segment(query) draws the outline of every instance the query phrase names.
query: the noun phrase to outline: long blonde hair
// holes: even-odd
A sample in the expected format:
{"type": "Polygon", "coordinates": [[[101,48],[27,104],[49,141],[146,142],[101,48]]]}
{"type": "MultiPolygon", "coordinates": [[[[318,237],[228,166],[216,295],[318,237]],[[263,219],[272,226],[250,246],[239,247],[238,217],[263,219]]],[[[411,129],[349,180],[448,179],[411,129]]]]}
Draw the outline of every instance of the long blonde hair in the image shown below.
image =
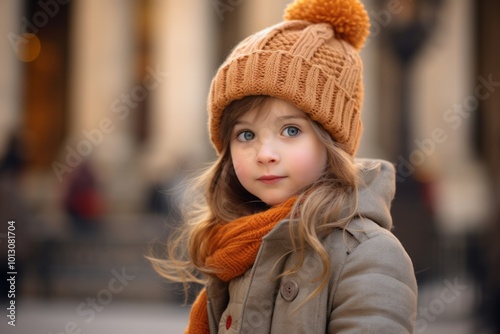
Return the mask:
{"type": "MultiPolygon", "coordinates": [[[[222,222],[226,222],[267,209],[267,205],[246,190],[240,183],[234,171],[229,146],[230,134],[237,119],[250,110],[256,108],[263,112],[271,97],[265,96],[248,96],[242,99],[232,102],[225,110],[221,123],[221,139],[223,143],[223,149],[217,160],[208,168],[192,180],[188,194],[189,201],[184,202],[188,205],[183,208],[183,225],[167,243],[166,256],[161,258],[150,256],[153,267],[160,275],[169,280],[183,283],[186,289],[189,282],[205,284],[207,278],[214,273],[205,266],[205,260],[208,255],[208,242],[213,225],[222,222]]],[[[308,248],[319,255],[324,269],[317,278],[320,283],[317,289],[308,299],[312,298],[327,284],[331,269],[329,256],[320,240],[335,228],[345,228],[350,220],[355,216],[357,209],[357,194],[358,188],[357,169],[351,156],[345,152],[319,124],[310,119],[316,134],[325,147],[327,154],[327,165],[323,175],[314,183],[301,192],[290,214],[290,218],[298,223],[289,225],[293,251],[297,256],[297,261],[292,268],[276,277],[277,278],[297,272],[303,264],[308,248]]]]}

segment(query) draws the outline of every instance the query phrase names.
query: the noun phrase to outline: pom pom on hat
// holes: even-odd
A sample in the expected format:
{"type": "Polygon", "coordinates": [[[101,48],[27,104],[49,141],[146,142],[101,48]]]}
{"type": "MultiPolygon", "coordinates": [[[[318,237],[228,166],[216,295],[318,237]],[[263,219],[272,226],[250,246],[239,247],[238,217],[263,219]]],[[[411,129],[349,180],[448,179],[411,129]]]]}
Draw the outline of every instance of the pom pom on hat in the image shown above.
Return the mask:
{"type": "Polygon", "coordinates": [[[313,23],[328,23],[332,26],[337,38],[342,39],[349,43],[358,50],[362,48],[369,33],[369,18],[362,3],[358,0],[297,0],[288,6],[285,12],[285,20],[304,20],[313,23]]]}

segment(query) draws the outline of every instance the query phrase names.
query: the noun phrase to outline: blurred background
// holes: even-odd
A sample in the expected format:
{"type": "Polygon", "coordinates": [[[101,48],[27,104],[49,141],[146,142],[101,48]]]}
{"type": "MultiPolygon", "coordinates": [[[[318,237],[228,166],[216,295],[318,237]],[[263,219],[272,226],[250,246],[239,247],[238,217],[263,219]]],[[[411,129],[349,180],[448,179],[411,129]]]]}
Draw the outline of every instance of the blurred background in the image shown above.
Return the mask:
{"type": "MultiPolygon", "coordinates": [[[[183,306],[183,296],[178,287],[159,278],[144,257],[150,247],[160,249],[177,221],[183,179],[216,157],[207,136],[206,99],[211,78],[232,47],[246,36],[280,21],[288,0],[31,0],[0,0],[0,69],[0,242],[3,276],[9,272],[7,252],[9,226],[15,226],[15,299],[7,296],[14,286],[2,278],[2,304],[16,300],[16,327],[8,326],[3,306],[1,333],[181,333],[187,322],[189,306],[183,306]]],[[[500,43],[500,2],[491,0],[363,0],[371,20],[371,33],[361,54],[364,61],[365,100],[363,108],[364,132],[358,156],[387,159],[395,164],[397,172],[397,193],[393,205],[394,231],[413,260],[420,293],[415,333],[500,333],[500,241],[500,43]]]]}

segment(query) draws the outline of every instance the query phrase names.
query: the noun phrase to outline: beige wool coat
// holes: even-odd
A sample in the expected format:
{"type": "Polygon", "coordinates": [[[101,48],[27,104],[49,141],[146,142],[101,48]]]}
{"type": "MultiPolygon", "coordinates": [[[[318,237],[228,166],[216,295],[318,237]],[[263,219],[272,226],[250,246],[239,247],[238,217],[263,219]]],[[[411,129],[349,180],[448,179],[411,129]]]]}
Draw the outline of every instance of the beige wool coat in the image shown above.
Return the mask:
{"type": "Polygon", "coordinates": [[[356,160],[361,167],[360,172],[364,184],[359,191],[359,213],[361,217],[351,221],[346,231],[339,229],[334,231],[322,241],[331,259],[331,271],[328,284],[321,292],[296,311],[297,306],[304,302],[319,284],[313,279],[321,273],[322,267],[319,257],[312,252],[307,252],[304,264],[299,272],[281,279],[273,279],[277,273],[283,272],[292,266],[291,243],[289,233],[289,220],[280,221],[271,232],[264,237],[254,265],[244,276],[238,284],[228,284],[213,278],[207,286],[209,321],[212,333],[235,333],[256,334],[273,333],[300,334],[330,333],[345,334],[374,333],[393,334],[413,333],[417,304],[417,287],[412,262],[399,241],[391,232],[392,222],[389,209],[395,190],[395,169],[390,163],[379,160],[356,160]]]}

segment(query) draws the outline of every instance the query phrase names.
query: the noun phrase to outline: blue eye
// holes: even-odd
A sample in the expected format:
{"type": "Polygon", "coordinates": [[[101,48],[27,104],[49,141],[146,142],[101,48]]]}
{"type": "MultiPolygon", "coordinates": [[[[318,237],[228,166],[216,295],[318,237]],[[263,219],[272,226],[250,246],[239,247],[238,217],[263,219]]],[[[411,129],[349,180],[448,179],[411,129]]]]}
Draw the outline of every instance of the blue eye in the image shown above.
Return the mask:
{"type": "Polygon", "coordinates": [[[300,130],[298,127],[294,126],[289,126],[285,128],[282,133],[284,134],[282,135],[289,137],[293,137],[297,136],[300,132],[300,130]]]}
{"type": "Polygon", "coordinates": [[[253,132],[249,131],[243,131],[239,133],[237,137],[238,140],[243,142],[252,140],[253,138],[254,140],[255,134],[253,132]]]}

